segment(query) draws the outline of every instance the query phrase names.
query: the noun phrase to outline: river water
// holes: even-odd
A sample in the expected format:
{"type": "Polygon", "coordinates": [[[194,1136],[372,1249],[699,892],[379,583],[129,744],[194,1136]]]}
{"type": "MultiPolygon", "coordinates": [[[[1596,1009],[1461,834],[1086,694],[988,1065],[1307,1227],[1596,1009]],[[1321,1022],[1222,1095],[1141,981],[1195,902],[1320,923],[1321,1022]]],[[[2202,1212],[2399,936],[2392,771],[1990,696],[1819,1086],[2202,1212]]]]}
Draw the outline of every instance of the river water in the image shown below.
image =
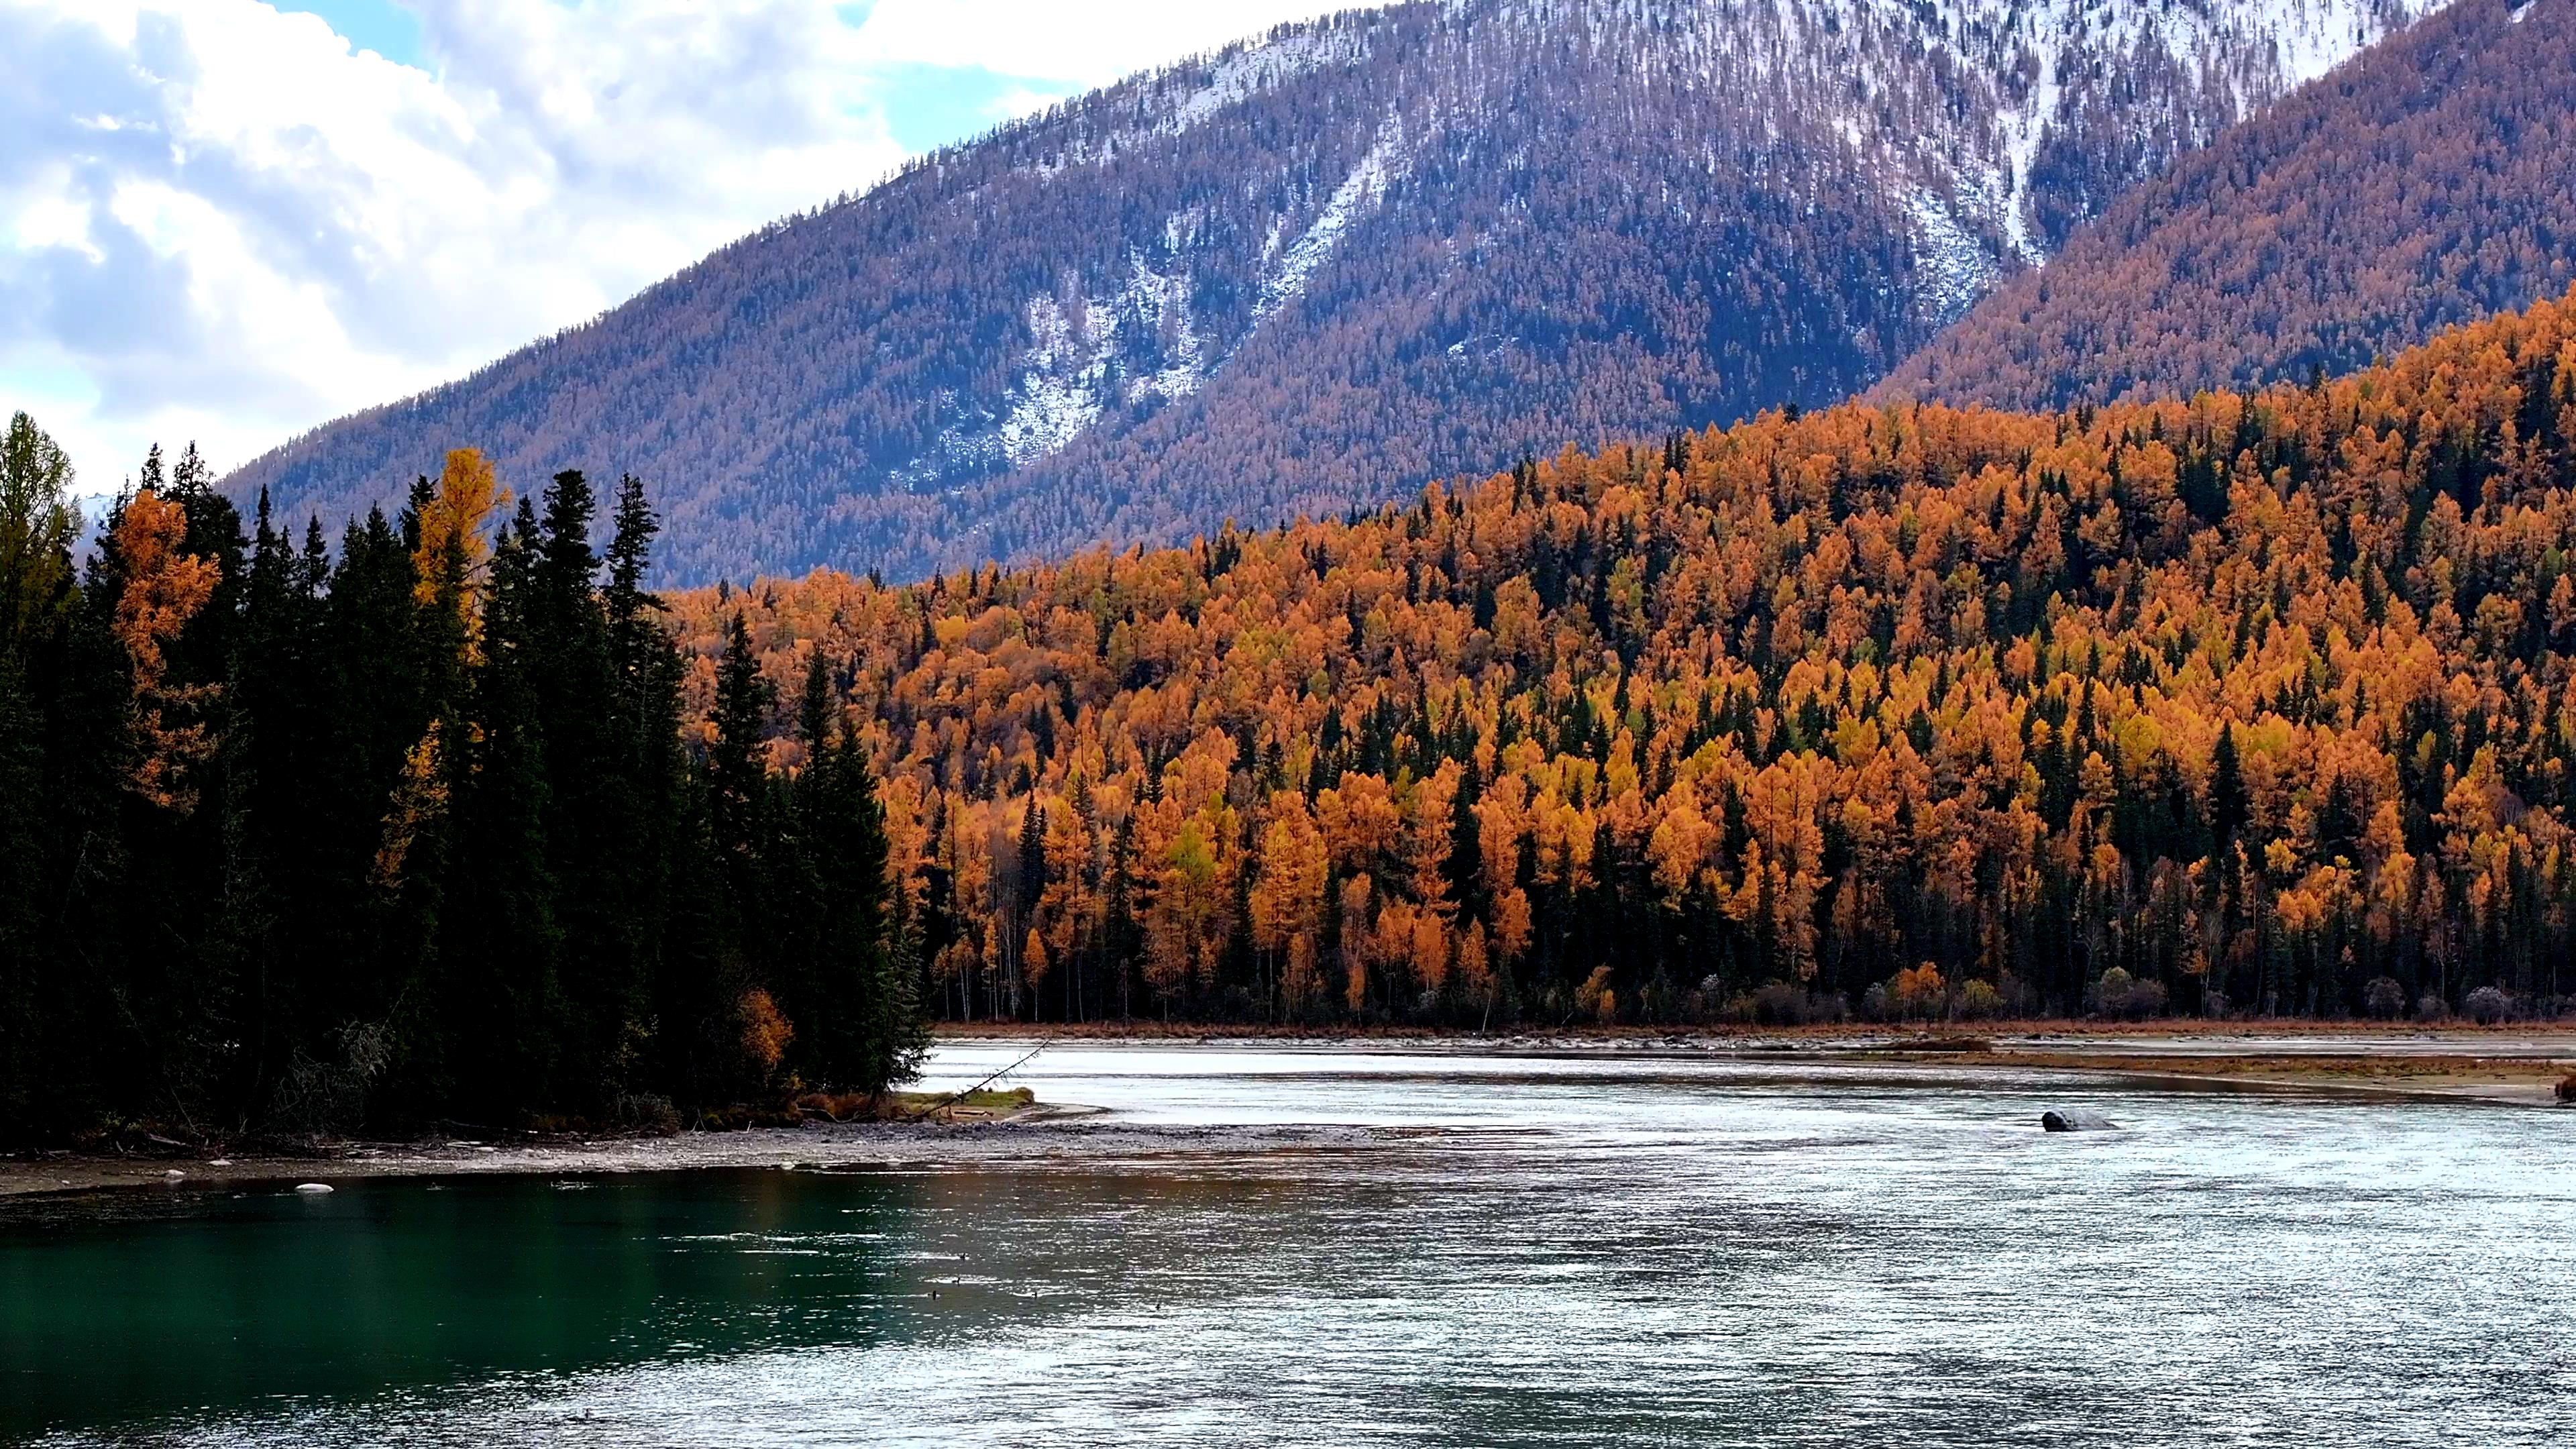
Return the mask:
{"type": "MultiPolygon", "coordinates": [[[[1049,1050],[1016,1076],[1049,1101],[1094,1103],[1140,1128],[1127,1148],[997,1171],[749,1171],[349,1182],[318,1198],[264,1189],[133,1195],[0,1217],[0,1438],[188,1444],[985,1445],[1030,1444],[2569,1445],[2576,1428],[2576,1113],[2292,1094],[2176,1093],[2105,1078],[1943,1078],[1776,1063],[1142,1047],[1049,1050]],[[1244,1151],[1237,1124],[1341,1124],[1308,1147],[1244,1151]],[[2103,1113],[2119,1131],[2044,1135],[2035,1121],[2051,1105],[2103,1113]]],[[[943,1046],[932,1078],[958,1086],[1017,1056],[1016,1047],[943,1046]]]]}

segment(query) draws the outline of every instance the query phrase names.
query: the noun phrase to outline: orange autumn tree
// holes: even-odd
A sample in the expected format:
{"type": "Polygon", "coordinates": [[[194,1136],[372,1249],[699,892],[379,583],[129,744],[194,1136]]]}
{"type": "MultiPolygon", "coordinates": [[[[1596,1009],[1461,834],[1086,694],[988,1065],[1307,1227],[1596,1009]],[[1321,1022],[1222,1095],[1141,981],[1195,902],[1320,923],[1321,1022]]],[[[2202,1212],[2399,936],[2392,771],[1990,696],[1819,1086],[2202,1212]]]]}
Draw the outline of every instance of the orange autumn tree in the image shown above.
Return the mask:
{"type": "Polygon", "coordinates": [[[189,771],[208,756],[210,741],[203,713],[220,691],[216,684],[168,685],[165,649],[210,601],[221,574],[212,560],[182,551],[189,531],[184,509],[147,487],[123,502],[110,533],[122,567],[122,585],[114,604],[114,631],[131,665],[136,756],[130,775],[132,788],[151,803],[183,814],[195,809],[198,793],[189,771]]]}
{"type": "Polygon", "coordinates": [[[508,489],[499,486],[494,468],[477,448],[458,448],[448,453],[434,491],[417,506],[418,543],[414,551],[415,599],[423,605],[435,604],[452,611],[469,642],[475,635],[477,592],[490,555],[489,521],[510,504],[508,489]]]}

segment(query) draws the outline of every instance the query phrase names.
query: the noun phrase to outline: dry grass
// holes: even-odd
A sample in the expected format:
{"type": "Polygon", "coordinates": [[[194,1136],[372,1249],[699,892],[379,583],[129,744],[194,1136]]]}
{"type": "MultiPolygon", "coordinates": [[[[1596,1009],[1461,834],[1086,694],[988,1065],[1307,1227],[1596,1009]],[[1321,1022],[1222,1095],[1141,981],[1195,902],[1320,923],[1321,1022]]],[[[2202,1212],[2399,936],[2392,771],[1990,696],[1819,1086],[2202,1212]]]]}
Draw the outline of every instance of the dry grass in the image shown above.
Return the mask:
{"type": "Polygon", "coordinates": [[[892,1119],[955,1123],[990,1121],[1015,1116],[1034,1107],[1036,1098],[1031,1088],[1022,1087],[1003,1090],[981,1089],[959,1094],[893,1093],[886,1112],[892,1119]]]}

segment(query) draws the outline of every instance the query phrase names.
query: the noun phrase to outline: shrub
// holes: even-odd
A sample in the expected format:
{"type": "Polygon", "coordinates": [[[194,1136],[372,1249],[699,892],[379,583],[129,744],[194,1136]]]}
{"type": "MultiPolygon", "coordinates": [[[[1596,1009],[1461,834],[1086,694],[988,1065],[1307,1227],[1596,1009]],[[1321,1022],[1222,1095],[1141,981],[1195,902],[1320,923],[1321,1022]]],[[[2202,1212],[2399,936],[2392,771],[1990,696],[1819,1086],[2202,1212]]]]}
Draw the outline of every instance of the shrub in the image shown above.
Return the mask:
{"type": "Polygon", "coordinates": [[[2165,1010],[2168,999],[2166,990],[2160,982],[2135,980],[2124,968],[2114,967],[2105,971],[2096,984],[2092,993],[2097,1011],[2112,1018],[2132,1020],[2160,1014],[2165,1010]]]}
{"type": "Polygon", "coordinates": [[[2450,1014],[2448,1005],[2438,993],[2428,991],[2419,998],[2416,1008],[2416,1015],[2420,1020],[2437,1021],[2447,1018],[2450,1014]]]}
{"type": "Polygon", "coordinates": [[[778,1066],[794,1034],[793,1026],[778,1009],[771,995],[765,989],[753,988],[744,992],[737,1002],[737,1013],[741,1026],[740,1044],[744,1057],[756,1075],[765,1082],[778,1066]]]}
{"type": "Polygon", "coordinates": [[[2497,987],[2491,985],[2480,987],[2470,992],[2463,1002],[2463,1013],[2479,1025],[2494,1025],[2505,1021],[2511,1013],[2511,998],[2497,987]]]}
{"type": "Polygon", "coordinates": [[[1596,968],[1576,991],[1576,1009],[1579,1014],[1591,1017],[1604,1025],[1616,1022],[1618,1006],[1617,996],[1611,985],[1611,970],[1607,965],[1596,968]]]}
{"type": "Polygon", "coordinates": [[[1866,1020],[1883,1021],[1890,1019],[1890,1000],[1887,986],[1883,982],[1866,987],[1861,999],[1860,1013],[1866,1020]]]}
{"type": "Polygon", "coordinates": [[[1910,1018],[1936,1015],[1944,1001],[1944,981],[1936,964],[1926,961],[1914,968],[1898,971],[1888,984],[1888,1001],[1898,1014],[1910,1018]]]}
{"type": "Polygon", "coordinates": [[[273,1124],[294,1135],[318,1138],[353,1131],[364,1122],[369,1089],[392,1059],[392,1037],[381,1024],[350,1023],[339,1030],[341,1052],[337,1061],[319,1060],[299,1050],[275,1087],[271,1117],[273,1124]]]}
{"type": "Polygon", "coordinates": [[[1961,989],[1958,999],[1959,1013],[1972,1019],[1989,1019],[2002,1014],[2004,1003],[2001,993],[1991,984],[1983,980],[1970,980],[1961,989]]]}
{"type": "Polygon", "coordinates": [[[2366,984],[2363,994],[2363,1004],[2368,1015],[2383,1020],[2390,1020],[2404,1014],[2406,1002],[2404,987],[2392,977],[2383,975],[2374,978],[2366,984]]]}
{"type": "Polygon", "coordinates": [[[681,1129],[681,1120],[670,1098],[653,1093],[627,1093],[614,1098],[610,1107],[610,1121],[618,1128],[646,1135],[665,1136],[676,1135],[681,1129]]]}
{"type": "Polygon", "coordinates": [[[1772,982],[1753,992],[1750,1003],[1752,1019],[1759,1024],[1771,1026],[1805,1025],[1817,1018],[1814,999],[1806,989],[1786,982],[1772,982]]]}

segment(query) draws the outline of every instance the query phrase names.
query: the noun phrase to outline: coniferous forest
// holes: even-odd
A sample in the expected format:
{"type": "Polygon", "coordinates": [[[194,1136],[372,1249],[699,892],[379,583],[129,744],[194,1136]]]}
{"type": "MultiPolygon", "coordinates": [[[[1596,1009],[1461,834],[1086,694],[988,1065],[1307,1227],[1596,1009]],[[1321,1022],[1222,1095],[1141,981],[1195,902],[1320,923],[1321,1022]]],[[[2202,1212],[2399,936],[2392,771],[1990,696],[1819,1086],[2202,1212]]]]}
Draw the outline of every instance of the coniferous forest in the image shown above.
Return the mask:
{"type": "Polygon", "coordinates": [[[0,1115],[39,1134],[122,1120],[233,1128],[647,1120],[804,1089],[882,1089],[918,1057],[923,1017],[1496,1027],[2044,1014],[2504,1018],[2563,1010],[2576,883],[2567,819],[2576,802],[2576,298],[2452,333],[2379,369],[2263,391],[2035,414],[1861,403],[1523,465],[1369,514],[896,587],[831,572],[656,598],[643,589],[657,520],[634,478],[604,503],[571,471],[514,503],[472,450],[332,540],[226,503],[192,451],[166,472],[156,453],[84,544],[61,455],[23,415],[9,429],[0,513],[0,1115]]]}
{"type": "Polygon", "coordinates": [[[660,600],[642,588],[658,523],[640,484],[626,478],[605,506],[580,472],[564,472],[513,509],[479,454],[459,450],[391,518],[373,511],[333,542],[312,522],[298,536],[262,509],[244,521],[192,449],[167,470],[157,449],[84,546],[61,451],[22,413],[11,421],[0,471],[0,1117],[9,1135],[42,1138],[132,1122],[208,1134],[414,1126],[516,1127],[543,1120],[664,1126],[680,1113],[811,1088],[873,1092],[907,1076],[924,1045],[906,918],[885,887],[886,839],[872,775],[850,722],[816,686],[790,702],[802,768],[775,773],[761,742],[775,703],[741,652],[724,660],[711,727],[682,739],[681,664],[660,600]]]}

